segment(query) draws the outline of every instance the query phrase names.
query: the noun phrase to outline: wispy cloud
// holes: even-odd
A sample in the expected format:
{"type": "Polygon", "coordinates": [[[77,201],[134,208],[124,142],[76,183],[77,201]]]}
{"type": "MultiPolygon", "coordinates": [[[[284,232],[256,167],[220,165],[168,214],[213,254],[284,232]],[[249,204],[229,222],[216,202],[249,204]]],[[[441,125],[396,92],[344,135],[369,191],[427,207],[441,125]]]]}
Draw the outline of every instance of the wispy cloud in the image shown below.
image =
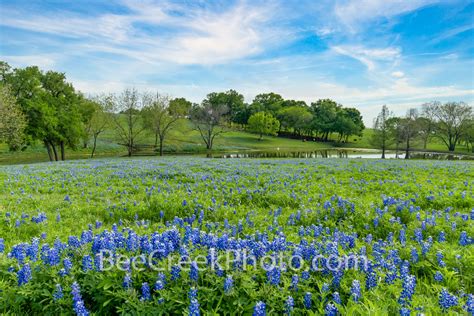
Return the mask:
{"type": "Polygon", "coordinates": [[[340,54],[348,56],[359,61],[365,65],[371,71],[375,69],[377,62],[395,62],[401,55],[401,49],[397,47],[377,48],[367,48],[363,46],[333,46],[331,49],[340,54]]]}

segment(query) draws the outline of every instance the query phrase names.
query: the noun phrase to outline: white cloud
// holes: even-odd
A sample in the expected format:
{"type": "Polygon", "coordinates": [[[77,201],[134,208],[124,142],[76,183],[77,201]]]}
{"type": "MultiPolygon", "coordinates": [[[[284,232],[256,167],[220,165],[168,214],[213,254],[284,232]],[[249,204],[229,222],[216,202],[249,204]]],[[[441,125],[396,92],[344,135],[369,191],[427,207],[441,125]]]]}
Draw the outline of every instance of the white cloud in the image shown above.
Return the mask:
{"type": "Polygon", "coordinates": [[[335,14],[341,23],[342,23],[347,27],[350,32],[357,32],[361,25],[378,18],[390,18],[405,13],[410,12],[424,6],[437,2],[437,0],[356,0],[348,0],[335,5],[335,14]]]}
{"type": "Polygon", "coordinates": [[[33,65],[37,66],[43,69],[49,69],[53,68],[59,57],[55,55],[14,55],[16,56],[8,55],[1,55],[0,60],[8,61],[12,66],[17,67],[25,67],[33,65]]]}
{"type": "Polygon", "coordinates": [[[400,71],[395,71],[390,74],[395,78],[400,78],[404,77],[405,73],[404,75],[404,72],[400,71]]]}
{"type": "Polygon", "coordinates": [[[377,62],[393,62],[401,56],[401,49],[397,47],[377,48],[367,48],[358,44],[357,46],[333,46],[332,50],[340,54],[348,56],[359,61],[365,65],[369,71],[375,70],[377,62]]]}

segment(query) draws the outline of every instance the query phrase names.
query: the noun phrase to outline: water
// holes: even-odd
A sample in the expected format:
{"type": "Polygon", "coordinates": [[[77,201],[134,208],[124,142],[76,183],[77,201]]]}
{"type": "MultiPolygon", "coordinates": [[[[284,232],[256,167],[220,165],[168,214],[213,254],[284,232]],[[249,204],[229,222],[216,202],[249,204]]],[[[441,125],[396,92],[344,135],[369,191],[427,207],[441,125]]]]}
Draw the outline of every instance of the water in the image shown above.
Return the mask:
{"type": "MultiPolygon", "coordinates": [[[[206,156],[210,158],[293,158],[358,158],[381,159],[381,152],[377,151],[338,149],[332,149],[330,150],[302,151],[248,151],[224,153],[211,153],[206,156]]],[[[410,152],[410,159],[424,159],[447,160],[474,160],[474,156],[440,153],[410,152]]],[[[384,154],[386,159],[405,159],[405,153],[399,152],[398,154],[393,151],[388,151],[384,154]]]]}

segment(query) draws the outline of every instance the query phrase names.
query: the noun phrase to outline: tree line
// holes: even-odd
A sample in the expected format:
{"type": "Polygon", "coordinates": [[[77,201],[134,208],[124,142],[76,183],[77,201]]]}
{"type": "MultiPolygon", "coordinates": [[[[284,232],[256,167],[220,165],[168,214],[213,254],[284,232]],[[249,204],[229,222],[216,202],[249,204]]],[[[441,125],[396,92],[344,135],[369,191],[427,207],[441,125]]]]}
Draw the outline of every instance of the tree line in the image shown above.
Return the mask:
{"type": "Polygon", "coordinates": [[[457,145],[464,144],[468,150],[474,152],[474,119],[472,107],[465,103],[461,102],[451,102],[443,103],[437,101],[423,104],[420,109],[414,108],[409,109],[406,115],[401,117],[395,117],[385,104],[374,121],[373,132],[371,139],[371,145],[382,150],[382,158],[385,158],[385,151],[390,147],[395,147],[397,151],[402,147],[405,152],[405,158],[409,159],[414,140],[421,141],[425,150],[431,139],[438,139],[451,152],[455,151],[457,145]]]}
{"type": "MultiPolygon", "coordinates": [[[[243,129],[257,134],[260,140],[266,135],[277,135],[294,138],[330,141],[346,142],[354,135],[361,136],[365,127],[360,112],[355,108],[345,107],[330,99],[322,99],[308,104],[304,101],[284,99],[281,95],[274,93],[259,93],[251,103],[246,103],[243,95],[234,90],[209,93],[201,103],[193,103],[183,98],[174,98],[158,93],[140,92],[135,89],[126,89],[120,94],[105,94],[88,97],[77,91],[66,79],[65,74],[53,71],[43,71],[35,66],[12,69],[6,62],[0,62],[0,141],[6,142],[12,151],[24,149],[33,144],[42,142],[51,160],[65,160],[66,149],[91,148],[91,158],[95,153],[98,139],[107,131],[112,132],[118,143],[125,147],[130,157],[141,146],[145,135],[154,135],[154,144],[148,144],[162,156],[165,141],[172,130],[178,128],[178,121],[188,120],[199,134],[206,149],[212,150],[216,137],[231,129],[243,129]]],[[[414,110],[405,117],[394,117],[386,106],[375,121],[372,145],[384,151],[394,143],[398,146],[404,142],[409,149],[411,139],[422,138],[425,146],[432,137],[440,137],[452,152],[461,140],[472,146],[472,121],[472,108],[462,103],[447,104],[433,103],[424,107],[421,113],[414,110]]]]}

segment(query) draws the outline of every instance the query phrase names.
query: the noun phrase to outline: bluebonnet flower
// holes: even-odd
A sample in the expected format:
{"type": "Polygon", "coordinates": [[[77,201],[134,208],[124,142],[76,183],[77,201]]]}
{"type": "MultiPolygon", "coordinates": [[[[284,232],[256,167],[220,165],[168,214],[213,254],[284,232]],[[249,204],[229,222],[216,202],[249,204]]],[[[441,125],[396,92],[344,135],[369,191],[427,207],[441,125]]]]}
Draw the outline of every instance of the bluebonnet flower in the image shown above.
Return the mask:
{"type": "Polygon", "coordinates": [[[0,238],[0,253],[3,253],[5,248],[4,243],[4,239],[2,238],[0,238]]]}
{"type": "Polygon", "coordinates": [[[338,304],[341,304],[341,300],[340,295],[338,292],[334,292],[332,295],[333,299],[334,302],[338,304]]]}
{"type": "Polygon", "coordinates": [[[29,282],[32,278],[31,269],[29,264],[27,263],[25,264],[24,264],[18,272],[17,274],[18,280],[18,286],[24,285],[25,284],[29,282]]]}
{"type": "Polygon", "coordinates": [[[53,292],[53,297],[54,301],[56,301],[62,298],[63,297],[63,293],[62,288],[60,284],[56,284],[56,289],[54,293],[53,292]]]}
{"type": "MultiPolygon", "coordinates": [[[[468,294],[467,297],[466,303],[464,307],[464,308],[470,315],[474,315],[474,295],[472,294],[468,294]]],[[[473,219],[474,219],[474,218],[470,218],[473,219]]]]}
{"type": "Polygon", "coordinates": [[[197,289],[193,287],[191,288],[190,289],[188,293],[188,297],[191,302],[193,299],[197,299],[197,289]]]}
{"type": "Polygon", "coordinates": [[[311,309],[312,303],[312,293],[308,292],[306,292],[304,296],[304,300],[303,302],[306,309],[311,309]]]}
{"type": "Polygon", "coordinates": [[[289,316],[293,310],[294,306],[294,300],[292,296],[288,296],[288,297],[285,303],[286,311],[286,312],[289,316]]]}
{"type": "Polygon", "coordinates": [[[302,281],[303,280],[308,280],[310,278],[310,274],[309,271],[303,271],[301,274],[302,281]]]}
{"type": "Polygon", "coordinates": [[[69,258],[65,258],[63,261],[64,268],[67,274],[69,274],[70,270],[71,270],[73,265],[70,259],[69,258]]]}
{"type": "Polygon", "coordinates": [[[406,243],[406,234],[405,229],[401,228],[403,229],[400,229],[399,239],[401,244],[404,246],[406,243]]]}
{"type": "Polygon", "coordinates": [[[436,255],[438,263],[440,267],[445,267],[446,265],[444,261],[443,260],[444,257],[442,253],[438,251],[436,255]]]}
{"type": "Polygon", "coordinates": [[[85,272],[89,271],[93,269],[93,262],[92,258],[88,255],[86,255],[83,257],[82,264],[82,270],[85,272]]]}
{"type": "Polygon", "coordinates": [[[132,287],[132,280],[131,275],[127,273],[124,277],[123,286],[126,289],[128,289],[132,287]]]}
{"type": "Polygon", "coordinates": [[[171,272],[171,279],[172,281],[176,280],[180,278],[181,269],[180,269],[179,265],[174,265],[173,267],[172,265],[171,272]]]}
{"type": "Polygon", "coordinates": [[[291,285],[291,289],[295,291],[298,291],[298,284],[299,280],[298,275],[293,275],[292,278],[291,285]]]}
{"type": "Polygon", "coordinates": [[[74,282],[71,286],[71,292],[73,299],[73,307],[76,314],[76,315],[81,316],[87,316],[90,314],[89,313],[85,307],[82,297],[80,293],[80,288],[77,282],[74,282]]]}
{"type": "Polygon", "coordinates": [[[257,302],[254,308],[252,316],[266,316],[266,306],[264,302],[260,301],[258,302],[257,302]]]}
{"type": "Polygon", "coordinates": [[[67,195],[64,197],[64,201],[70,202],[70,198],[69,195],[67,195]]]}
{"type": "Polygon", "coordinates": [[[154,287],[156,291],[160,291],[160,290],[164,289],[164,285],[162,281],[163,280],[157,280],[154,287]]]}
{"type": "Polygon", "coordinates": [[[329,284],[325,283],[324,283],[321,289],[322,292],[325,293],[323,292],[328,292],[329,290],[329,284]]]}
{"type": "Polygon", "coordinates": [[[443,276],[441,272],[439,271],[437,271],[434,276],[434,280],[438,282],[442,282],[443,280],[443,276]]]}
{"type": "Polygon", "coordinates": [[[440,231],[439,235],[438,236],[438,242],[441,243],[446,241],[446,236],[444,231],[440,231]]]}
{"type": "Polygon", "coordinates": [[[376,273],[373,271],[372,271],[368,273],[366,277],[366,290],[369,290],[377,286],[377,280],[376,273]]]}
{"type": "Polygon", "coordinates": [[[140,300],[145,301],[147,301],[151,299],[151,295],[150,288],[147,282],[143,282],[142,285],[141,289],[142,295],[140,300]]]}
{"type": "Polygon", "coordinates": [[[416,248],[414,247],[412,247],[411,251],[410,255],[411,253],[411,262],[416,263],[418,262],[419,258],[418,252],[416,248]]]}
{"type": "Polygon", "coordinates": [[[411,312],[410,309],[406,308],[407,307],[402,307],[400,310],[400,316],[410,316],[411,312]]]}
{"type": "Polygon", "coordinates": [[[357,302],[358,302],[361,296],[361,292],[360,283],[358,280],[353,280],[351,288],[351,295],[354,301],[357,302]]]}
{"type": "Polygon", "coordinates": [[[470,242],[468,237],[466,231],[462,231],[460,235],[459,244],[462,246],[467,246],[470,242]]]}
{"type": "Polygon", "coordinates": [[[338,314],[338,309],[334,304],[330,303],[328,303],[325,308],[325,315],[328,316],[337,316],[338,314]]]}
{"type": "Polygon", "coordinates": [[[225,279],[224,284],[224,289],[225,293],[229,293],[231,290],[233,286],[233,281],[232,276],[229,276],[225,279]]]}
{"type": "Polygon", "coordinates": [[[458,298],[454,295],[450,294],[445,288],[443,288],[439,296],[439,303],[444,312],[445,311],[451,307],[458,305],[458,298]]]}
{"type": "Polygon", "coordinates": [[[189,316],[199,316],[200,314],[200,306],[197,300],[198,299],[193,299],[190,301],[189,310],[189,316]]]}
{"type": "Polygon", "coordinates": [[[189,276],[192,281],[197,282],[198,280],[198,266],[195,260],[191,264],[190,269],[189,276]]]}
{"type": "Polygon", "coordinates": [[[415,229],[414,233],[414,237],[415,241],[416,241],[421,244],[423,240],[422,230],[420,228],[416,228],[418,229],[415,229]]]}
{"type": "Polygon", "coordinates": [[[405,276],[402,280],[402,292],[400,297],[399,302],[403,304],[408,304],[411,302],[413,294],[414,294],[416,285],[416,277],[413,275],[407,275],[409,276],[405,276]]]}
{"type": "Polygon", "coordinates": [[[277,285],[280,283],[280,279],[281,275],[280,270],[278,267],[273,267],[271,270],[267,271],[267,278],[271,285],[277,285]]]}

